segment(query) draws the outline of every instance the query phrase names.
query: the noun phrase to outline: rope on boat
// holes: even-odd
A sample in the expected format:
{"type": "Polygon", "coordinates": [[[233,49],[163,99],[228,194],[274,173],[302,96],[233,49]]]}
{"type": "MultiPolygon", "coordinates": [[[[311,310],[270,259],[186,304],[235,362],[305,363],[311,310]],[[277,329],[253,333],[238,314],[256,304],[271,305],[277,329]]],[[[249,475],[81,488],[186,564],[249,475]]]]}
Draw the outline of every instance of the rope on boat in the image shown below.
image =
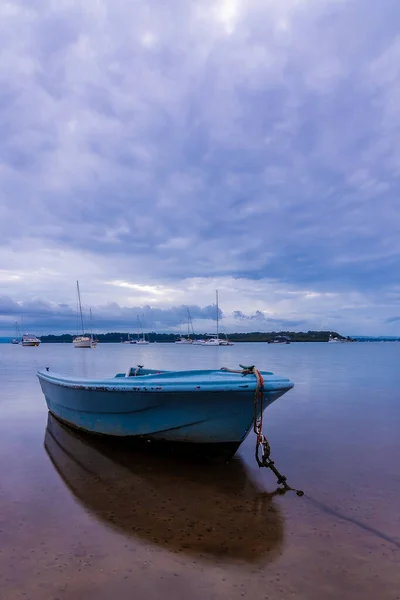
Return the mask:
{"type": "Polygon", "coordinates": [[[240,365],[241,371],[222,368],[223,371],[234,372],[240,373],[245,376],[251,374],[256,376],[256,385],[254,401],[254,416],[253,429],[256,436],[255,458],[259,467],[265,467],[271,469],[277,478],[278,485],[282,485],[282,492],[295,491],[298,496],[303,496],[305,492],[288,486],[287,479],[276,467],[274,461],[270,458],[271,448],[267,438],[263,432],[264,387],[264,380],[259,370],[253,365],[249,366],[240,365]]]}

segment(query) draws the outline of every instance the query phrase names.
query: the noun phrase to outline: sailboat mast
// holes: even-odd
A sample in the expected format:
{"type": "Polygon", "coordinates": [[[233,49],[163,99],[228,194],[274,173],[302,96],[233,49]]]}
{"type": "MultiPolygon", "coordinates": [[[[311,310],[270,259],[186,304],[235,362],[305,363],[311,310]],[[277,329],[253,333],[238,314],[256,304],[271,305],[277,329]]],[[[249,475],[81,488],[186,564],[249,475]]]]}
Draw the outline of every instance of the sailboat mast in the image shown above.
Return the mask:
{"type": "Polygon", "coordinates": [[[81,325],[82,331],[82,335],[84,335],[83,317],[82,314],[81,298],[80,295],[79,283],[77,280],[77,289],[79,306],[80,314],[81,325]]]}
{"type": "Polygon", "coordinates": [[[146,341],[145,335],[143,327],[144,318],[144,314],[142,314],[143,319],[143,323],[142,321],[140,325],[141,326],[142,334],[142,340],[145,341],[146,341]]]}
{"type": "Polygon", "coordinates": [[[219,316],[218,299],[218,290],[216,290],[216,315],[217,333],[217,341],[219,338],[219,316]]]}
{"type": "Polygon", "coordinates": [[[16,339],[19,341],[17,342],[21,341],[21,332],[18,323],[17,319],[15,322],[16,330],[16,339]]]}
{"type": "Polygon", "coordinates": [[[193,323],[190,312],[188,307],[187,306],[188,315],[189,325],[190,323],[191,332],[193,336],[195,335],[194,332],[193,323]]]}
{"type": "Polygon", "coordinates": [[[93,341],[93,337],[92,322],[92,311],[90,307],[90,327],[91,335],[90,333],[91,341],[93,341]]]}

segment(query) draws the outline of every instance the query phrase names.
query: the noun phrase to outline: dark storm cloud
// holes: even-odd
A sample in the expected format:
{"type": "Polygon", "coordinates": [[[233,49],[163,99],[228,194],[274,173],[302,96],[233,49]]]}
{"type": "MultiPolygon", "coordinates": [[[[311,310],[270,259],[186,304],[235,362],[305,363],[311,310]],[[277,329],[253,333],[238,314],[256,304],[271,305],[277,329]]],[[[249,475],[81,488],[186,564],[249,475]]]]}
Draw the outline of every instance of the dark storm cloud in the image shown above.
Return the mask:
{"type": "MultiPolygon", "coordinates": [[[[188,322],[188,313],[193,321],[209,323],[216,320],[216,305],[201,307],[196,305],[171,307],[166,309],[156,308],[147,305],[143,306],[127,307],[119,306],[116,302],[103,306],[97,306],[93,311],[93,317],[94,325],[97,330],[103,330],[109,328],[122,328],[122,330],[136,330],[138,319],[144,327],[161,331],[176,328],[188,322]]],[[[15,319],[23,328],[38,328],[50,331],[75,331],[78,323],[76,308],[63,304],[52,304],[38,299],[33,301],[23,302],[18,303],[7,297],[0,297],[0,330],[10,330],[10,323],[15,319]]],[[[89,317],[88,310],[84,310],[84,325],[89,328],[89,317]]],[[[222,319],[223,313],[219,309],[219,318],[222,319]]]]}

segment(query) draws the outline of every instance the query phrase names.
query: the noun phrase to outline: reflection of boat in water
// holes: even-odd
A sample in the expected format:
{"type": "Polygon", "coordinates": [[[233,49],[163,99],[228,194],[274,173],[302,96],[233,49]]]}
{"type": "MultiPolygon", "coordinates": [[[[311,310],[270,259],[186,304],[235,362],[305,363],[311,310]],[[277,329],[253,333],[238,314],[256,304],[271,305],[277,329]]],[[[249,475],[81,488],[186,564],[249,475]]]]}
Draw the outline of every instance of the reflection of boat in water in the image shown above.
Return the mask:
{"type": "Polygon", "coordinates": [[[237,458],[224,467],[213,467],[175,460],[171,457],[145,452],[132,452],[126,443],[116,443],[104,438],[93,438],[69,428],[49,414],[44,443],[50,459],[69,490],[88,511],[101,521],[126,535],[138,537],[172,551],[251,562],[277,559],[283,540],[283,523],[272,495],[264,492],[252,481],[243,463],[237,458]]]}

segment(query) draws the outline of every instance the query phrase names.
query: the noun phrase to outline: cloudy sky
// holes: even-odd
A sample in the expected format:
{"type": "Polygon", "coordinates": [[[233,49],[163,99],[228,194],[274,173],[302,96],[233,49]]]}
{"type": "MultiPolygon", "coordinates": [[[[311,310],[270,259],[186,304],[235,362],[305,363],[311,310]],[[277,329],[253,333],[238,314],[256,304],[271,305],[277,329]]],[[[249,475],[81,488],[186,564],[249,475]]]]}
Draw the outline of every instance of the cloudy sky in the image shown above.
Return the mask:
{"type": "Polygon", "coordinates": [[[39,334],[75,330],[76,280],[80,283],[85,311],[92,307],[97,331],[135,329],[136,314],[141,314],[148,329],[177,330],[189,304],[197,332],[211,330],[215,289],[219,289],[226,331],[334,329],[344,334],[400,334],[400,45],[398,0],[196,0],[125,0],[3,0],[0,11],[0,335],[14,332],[14,319],[23,320],[23,328],[39,334]]]}

